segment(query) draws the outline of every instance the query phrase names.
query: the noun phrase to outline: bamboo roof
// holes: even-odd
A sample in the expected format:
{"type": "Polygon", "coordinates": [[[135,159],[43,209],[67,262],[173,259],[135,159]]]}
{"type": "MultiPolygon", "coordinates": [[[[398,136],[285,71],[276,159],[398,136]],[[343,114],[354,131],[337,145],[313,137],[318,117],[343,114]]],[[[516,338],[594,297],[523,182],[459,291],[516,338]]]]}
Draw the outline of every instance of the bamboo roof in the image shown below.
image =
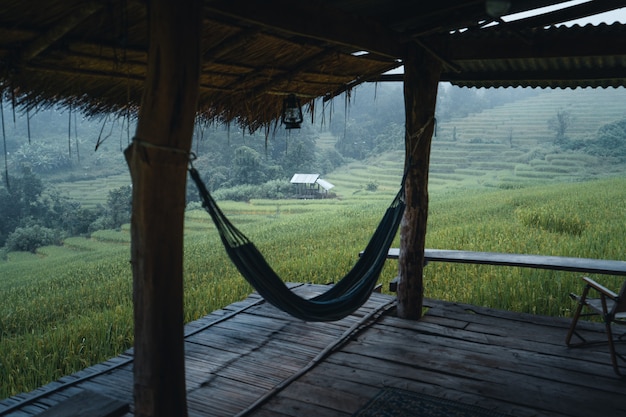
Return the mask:
{"type": "MultiPolygon", "coordinates": [[[[305,104],[312,105],[318,97],[327,101],[363,82],[399,78],[381,75],[401,66],[406,44],[416,43],[443,62],[442,79],[463,86],[486,87],[524,86],[541,87],[602,87],[626,85],[626,24],[554,28],[557,23],[625,7],[626,0],[593,1],[561,10],[506,23],[507,15],[563,2],[559,0],[529,0],[522,2],[495,0],[440,0],[436,2],[418,2],[411,0],[313,0],[303,2],[277,0],[204,0],[203,12],[202,61],[198,115],[205,118],[244,125],[253,130],[276,121],[281,112],[283,99],[289,93],[296,93],[305,104]]],[[[147,1],[135,0],[3,0],[0,10],[0,86],[5,100],[10,100],[18,107],[33,109],[54,105],[68,106],[92,114],[135,111],[140,103],[147,64],[147,1]]]]}

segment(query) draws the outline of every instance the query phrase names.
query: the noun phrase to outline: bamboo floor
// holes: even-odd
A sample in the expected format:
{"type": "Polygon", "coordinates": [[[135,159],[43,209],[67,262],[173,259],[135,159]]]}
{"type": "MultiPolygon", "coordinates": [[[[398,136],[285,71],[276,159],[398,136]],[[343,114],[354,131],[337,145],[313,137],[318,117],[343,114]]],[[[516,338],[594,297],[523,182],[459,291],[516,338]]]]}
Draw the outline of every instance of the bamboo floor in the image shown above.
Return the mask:
{"type": "MultiPolygon", "coordinates": [[[[264,302],[256,294],[186,325],[186,385],[189,417],[212,416],[299,417],[308,416],[347,417],[353,415],[384,387],[395,387],[434,396],[512,416],[582,417],[626,415],[626,380],[613,373],[606,344],[581,348],[567,348],[564,342],[570,320],[517,313],[433,300],[425,300],[429,312],[419,321],[408,321],[395,317],[394,297],[375,293],[355,314],[337,322],[311,323],[292,318],[264,302]]],[[[0,401],[0,416],[27,417],[37,415],[61,403],[71,405],[75,394],[94,393],[130,404],[130,410],[121,415],[132,416],[132,349],[117,357],[32,391],[0,401]]],[[[585,337],[604,337],[602,324],[583,323],[585,337]]],[[[323,291],[324,286],[304,285],[294,290],[306,297],[323,291]]],[[[619,351],[625,353],[626,345],[618,344],[619,351]]]]}

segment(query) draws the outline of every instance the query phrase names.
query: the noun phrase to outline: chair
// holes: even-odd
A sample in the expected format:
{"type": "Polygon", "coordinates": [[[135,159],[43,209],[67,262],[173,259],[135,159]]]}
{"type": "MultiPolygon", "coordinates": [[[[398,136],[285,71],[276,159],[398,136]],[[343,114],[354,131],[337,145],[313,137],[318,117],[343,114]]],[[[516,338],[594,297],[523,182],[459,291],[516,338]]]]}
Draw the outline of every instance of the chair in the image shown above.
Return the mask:
{"type": "MultiPolygon", "coordinates": [[[[579,302],[566,338],[566,344],[569,346],[580,346],[594,342],[585,340],[576,330],[577,323],[581,316],[592,316],[596,315],[601,317],[605,324],[612,364],[616,374],[621,376],[618,364],[618,358],[626,362],[626,358],[615,350],[615,340],[613,337],[612,324],[626,324],[626,280],[622,285],[619,294],[617,294],[602,285],[587,277],[582,277],[586,284],[585,288],[581,296],[570,294],[571,298],[579,302]],[[598,298],[592,298],[588,297],[590,289],[595,290],[599,296],[598,298]],[[580,343],[571,343],[572,335],[576,335],[581,341],[580,343]],[[590,312],[581,314],[585,306],[590,312]]],[[[616,339],[622,341],[623,334],[616,339]]]]}

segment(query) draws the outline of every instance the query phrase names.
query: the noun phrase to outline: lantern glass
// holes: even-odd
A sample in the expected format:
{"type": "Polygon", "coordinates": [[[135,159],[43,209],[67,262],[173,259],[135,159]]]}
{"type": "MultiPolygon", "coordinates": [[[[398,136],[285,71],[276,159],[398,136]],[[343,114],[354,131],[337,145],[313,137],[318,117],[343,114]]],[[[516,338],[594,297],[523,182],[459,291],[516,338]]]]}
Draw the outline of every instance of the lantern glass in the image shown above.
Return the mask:
{"type": "Polygon", "coordinates": [[[282,121],[285,125],[286,129],[300,128],[303,120],[303,116],[300,101],[294,94],[289,94],[283,103],[283,110],[282,121]]]}

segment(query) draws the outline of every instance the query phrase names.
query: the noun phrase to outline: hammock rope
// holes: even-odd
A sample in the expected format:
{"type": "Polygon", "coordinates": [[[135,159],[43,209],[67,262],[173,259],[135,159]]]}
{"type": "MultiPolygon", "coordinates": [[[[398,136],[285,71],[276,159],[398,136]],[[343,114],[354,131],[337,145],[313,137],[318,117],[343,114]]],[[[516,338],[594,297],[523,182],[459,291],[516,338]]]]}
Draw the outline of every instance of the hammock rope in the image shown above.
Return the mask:
{"type": "Polygon", "coordinates": [[[208,191],[196,169],[190,164],[189,173],[198,189],[204,207],[213,220],[228,255],[241,274],[263,298],[276,307],[297,318],[307,321],[334,321],[342,319],[360,308],[370,297],[386,260],[388,250],[396,235],[405,207],[403,200],[404,188],[404,179],[400,189],[378,225],[365,249],[351,270],[339,281],[322,294],[309,299],[303,298],[293,292],[289,288],[270,266],[257,248],[241,231],[236,228],[224,214],[208,191]]]}

